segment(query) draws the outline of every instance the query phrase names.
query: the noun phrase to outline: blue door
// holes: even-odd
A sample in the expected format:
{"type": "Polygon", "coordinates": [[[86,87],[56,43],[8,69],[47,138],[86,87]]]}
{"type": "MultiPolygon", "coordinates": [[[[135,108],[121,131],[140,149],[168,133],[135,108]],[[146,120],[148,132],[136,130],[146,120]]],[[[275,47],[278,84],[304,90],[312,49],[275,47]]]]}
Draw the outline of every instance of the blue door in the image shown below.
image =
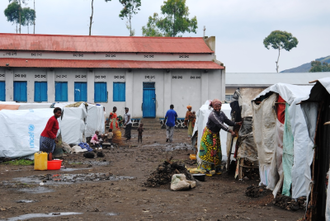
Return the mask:
{"type": "Polygon", "coordinates": [[[74,101],[76,102],[83,101],[87,102],[87,83],[85,82],[75,82],[74,85],[74,101]]]}
{"type": "Polygon", "coordinates": [[[23,102],[27,102],[27,82],[25,81],[15,81],[14,84],[14,101],[23,102]]]}
{"type": "Polygon", "coordinates": [[[153,82],[149,82],[147,83],[143,83],[143,117],[146,118],[154,118],[156,115],[156,102],[155,87],[155,83],[153,82]]]}
{"type": "Polygon", "coordinates": [[[106,82],[95,82],[94,85],[94,102],[106,102],[108,101],[107,84],[106,82]]]}
{"type": "Polygon", "coordinates": [[[5,96],[5,81],[0,81],[0,101],[5,101],[6,97],[5,96]]]}
{"type": "Polygon", "coordinates": [[[34,93],[35,93],[34,96],[34,101],[36,102],[40,102],[47,101],[47,82],[35,82],[34,93]]]}
{"type": "Polygon", "coordinates": [[[55,101],[58,102],[64,102],[68,101],[68,89],[67,82],[55,82],[55,101]]]}

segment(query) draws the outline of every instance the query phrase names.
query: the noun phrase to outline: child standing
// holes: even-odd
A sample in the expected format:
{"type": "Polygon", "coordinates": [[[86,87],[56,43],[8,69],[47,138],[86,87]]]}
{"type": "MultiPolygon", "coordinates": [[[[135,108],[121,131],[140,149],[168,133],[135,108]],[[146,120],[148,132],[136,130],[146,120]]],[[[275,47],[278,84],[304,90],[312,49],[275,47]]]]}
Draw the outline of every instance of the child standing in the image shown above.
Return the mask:
{"type": "Polygon", "coordinates": [[[142,144],[142,134],[144,129],[143,128],[143,123],[140,123],[140,124],[137,130],[138,132],[138,142],[141,142],[142,144]]]}

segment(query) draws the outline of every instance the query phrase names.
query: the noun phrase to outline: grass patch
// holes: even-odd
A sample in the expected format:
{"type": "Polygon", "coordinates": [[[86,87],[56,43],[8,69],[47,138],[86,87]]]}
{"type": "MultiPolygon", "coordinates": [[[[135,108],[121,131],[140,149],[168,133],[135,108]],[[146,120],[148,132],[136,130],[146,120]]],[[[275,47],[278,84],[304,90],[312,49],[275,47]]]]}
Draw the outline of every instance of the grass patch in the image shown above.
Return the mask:
{"type": "Polygon", "coordinates": [[[69,162],[70,165],[81,165],[83,163],[81,162],[69,162]]]}
{"type": "Polygon", "coordinates": [[[16,159],[18,160],[13,160],[4,162],[3,164],[10,165],[21,166],[25,166],[34,165],[34,161],[30,160],[22,159],[16,159]]]}

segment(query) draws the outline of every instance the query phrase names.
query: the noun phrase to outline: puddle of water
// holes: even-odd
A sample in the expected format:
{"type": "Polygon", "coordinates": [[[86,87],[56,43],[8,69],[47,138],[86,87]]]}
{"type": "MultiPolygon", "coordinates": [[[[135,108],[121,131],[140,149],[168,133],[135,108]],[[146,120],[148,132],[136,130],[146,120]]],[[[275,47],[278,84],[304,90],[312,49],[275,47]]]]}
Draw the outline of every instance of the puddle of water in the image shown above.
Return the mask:
{"type": "Polygon", "coordinates": [[[95,166],[107,166],[111,163],[108,161],[87,161],[81,162],[73,161],[69,161],[68,163],[73,165],[76,164],[92,165],[95,166]]]}
{"type": "Polygon", "coordinates": [[[87,170],[91,168],[61,168],[60,171],[66,172],[70,172],[80,170],[87,170]]]}
{"type": "Polygon", "coordinates": [[[19,200],[15,202],[19,203],[31,203],[36,201],[33,200],[19,200]]]}
{"type": "MultiPolygon", "coordinates": [[[[127,179],[135,179],[134,177],[126,176],[114,176],[109,174],[101,173],[89,173],[87,174],[57,174],[37,175],[26,177],[15,178],[12,180],[18,181],[23,183],[34,184],[45,185],[66,184],[85,182],[94,181],[92,182],[99,181],[115,181],[127,179]]],[[[27,188],[23,190],[26,191],[30,191],[36,188],[27,188]]],[[[44,188],[45,190],[45,187],[37,187],[37,188],[44,188]]]]}
{"type": "Polygon", "coordinates": [[[44,187],[37,187],[35,188],[26,188],[18,189],[18,191],[28,193],[43,193],[54,192],[54,190],[44,187]]]}
{"type": "Polygon", "coordinates": [[[75,215],[79,215],[83,213],[73,212],[55,212],[53,213],[36,213],[26,214],[16,217],[14,217],[6,219],[8,221],[14,221],[25,220],[35,218],[47,218],[57,216],[75,215]]]}
{"type": "Polygon", "coordinates": [[[111,213],[107,213],[107,215],[112,216],[118,216],[119,214],[120,213],[116,213],[110,212],[111,213]]]}

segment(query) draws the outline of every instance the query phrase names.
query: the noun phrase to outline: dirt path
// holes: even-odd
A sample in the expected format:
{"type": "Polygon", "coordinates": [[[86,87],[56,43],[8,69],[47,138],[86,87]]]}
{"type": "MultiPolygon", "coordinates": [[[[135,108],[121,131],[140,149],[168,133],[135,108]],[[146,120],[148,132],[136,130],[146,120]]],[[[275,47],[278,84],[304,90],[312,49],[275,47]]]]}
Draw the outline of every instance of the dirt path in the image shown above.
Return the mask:
{"type": "Polygon", "coordinates": [[[143,185],[151,173],[156,170],[157,166],[172,156],[174,161],[185,161],[189,163],[189,154],[192,153],[186,130],[181,129],[175,130],[173,143],[169,144],[165,142],[165,130],[145,130],[143,144],[138,146],[136,130],[132,129],[133,139],[123,147],[102,150],[106,157],[90,159],[84,158],[83,154],[67,155],[64,159],[63,165],[67,168],[56,171],[34,171],[32,166],[8,166],[0,163],[0,194],[1,198],[0,207],[0,220],[19,220],[10,218],[37,213],[42,217],[47,213],[49,217],[35,218],[36,214],[27,220],[114,220],[268,220],[297,220],[303,216],[303,211],[292,212],[280,209],[272,204],[273,198],[269,193],[260,198],[250,198],[244,195],[247,186],[259,184],[257,180],[250,180],[238,181],[225,173],[212,177],[207,177],[205,182],[198,182],[197,188],[187,191],[171,191],[168,185],[156,188],[148,188],[143,185]],[[63,212],[81,213],[79,214],[67,214],[63,212]]]}

